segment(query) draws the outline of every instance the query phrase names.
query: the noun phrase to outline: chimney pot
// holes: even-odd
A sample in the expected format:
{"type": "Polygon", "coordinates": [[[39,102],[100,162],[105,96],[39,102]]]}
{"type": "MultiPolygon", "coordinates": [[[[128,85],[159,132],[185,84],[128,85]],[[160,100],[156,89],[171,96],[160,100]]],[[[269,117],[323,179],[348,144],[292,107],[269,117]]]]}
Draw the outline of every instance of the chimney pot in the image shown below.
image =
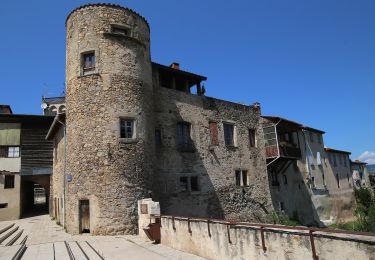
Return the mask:
{"type": "Polygon", "coordinates": [[[179,70],[180,68],[180,67],[179,63],[173,62],[170,66],[171,68],[179,70]]]}

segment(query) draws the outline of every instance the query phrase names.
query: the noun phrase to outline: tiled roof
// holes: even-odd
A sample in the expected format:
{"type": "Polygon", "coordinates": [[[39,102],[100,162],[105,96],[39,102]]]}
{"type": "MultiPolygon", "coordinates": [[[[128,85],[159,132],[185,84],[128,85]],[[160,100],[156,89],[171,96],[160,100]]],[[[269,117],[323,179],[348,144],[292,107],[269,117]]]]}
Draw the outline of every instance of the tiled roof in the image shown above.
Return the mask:
{"type": "Polygon", "coordinates": [[[325,148],[325,151],[328,152],[338,153],[351,154],[351,152],[340,150],[335,149],[331,148],[325,148]]]}
{"type": "Polygon", "coordinates": [[[287,123],[293,124],[303,129],[305,129],[309,131],[317,132],[322,134],[326,133],[324,131],[314,128],[310,127],[294,121],[284,118],[277,116],[261,116],[264,118],[273,121],[277,120],[277,121],[281,120],[282,121],[289,122],[287,123]]]}
{"type": "Polygon", "coordinates": [[[147,25],[150,31],[150,28],[149,24],[145,18],[138,13],[131,9],[120,5],[107,3],[92,3],[90,4],[86,4],[78,7],[71,11],[68,15],[66,19],[66,23],[67,22],[69,18],[74,12],[87,7],[98,7],[102,6],[109,7],[126,10],[131,12],[143,19],[147,25]]]}
{"type": "Polygon", "coordinates": [[[47,98],[43,97],[42,100],[44,102],[48,104],[60,104],[65,103],[65,96],[62,96],[58,97],[53,97],[47,98]]]}

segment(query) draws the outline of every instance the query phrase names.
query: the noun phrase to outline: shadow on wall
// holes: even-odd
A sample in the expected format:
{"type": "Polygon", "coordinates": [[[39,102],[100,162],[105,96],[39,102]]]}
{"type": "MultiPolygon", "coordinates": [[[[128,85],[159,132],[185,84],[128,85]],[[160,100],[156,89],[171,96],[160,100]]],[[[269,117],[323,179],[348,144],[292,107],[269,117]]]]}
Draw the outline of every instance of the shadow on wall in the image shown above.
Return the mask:
{"type": "MultiPolygon", "coordinates": [[[[279,211],[284,211],[290,219],[297,221],[303,225],[312,226],[324,227],[332,223],[349,221],[353,219],[354,205],[355,201],[350,190],[336,194],[323,187],[317,187],[313,189],[309,189],[309,184],[305,183],[304,177],[303,173],[298,170],[298,167],[292,164],[284,173],[277,173],[277,185],[273,182],[269,182],[271,193],[272,201],[275,209],[279,211]]],[[[269,179],[272,180],[272,174],[270,170],[269,179]]],[[[325,175],[327,179],[330,176],[325,175]]]]}
{"type": "MultiPolygon", "coordinates": [[[[272,173],[270,170],[269,183],[273,205],[276,211],[283,212],[291,219],[307,226],[325,226],[320,220],[318,213],[311,198],[311,195],[305,183],[302,173],[291,171],[285,171],[285,173],[273,173],[276,174],[277,181],[272,182],[272,173]]],[[[295,167],[293,164],[288,167],[295,167]]]]}
{"type": "Polygon", "coordinates": [[[156,148],[155,168],[156,180],[154,187],[157,195],[154,199],[160,202],[161,213],[175,215],[193,217],[206,217],[220,219],[234,219],[240,221],[254,221],[258,222],[265,221],[265,216],[269,213],[271,205],[269,193],[266,189],[267,178],[265,169],[257,161],[263,159],[259,149],[245,153],[246,147],[224,147],[223,132],[220,122],[230,119],[236,123],[239,137],[243,134],[248,137],[247,131],[255,122],[246,122],[246,112],[230,106],[224,107],[214,99],[189,95],[172,90],[161,89],[156,94],[160,103],[156,104],[155,112],[156,116],[155,122],[156,148]],[[239,168],[242,164],[250,173],[247,187],[236,186],[235,170],[239,168]],[[216,120],[218,124],[219,140],[219,145],[212,147],[209,140],[210,136],[209,120],[216,120]],[[262,169],[265,174],[260,174],[262,169]],[[179,142],[178,136],[182,137],[179,142]]]}
{"type": "Polygon", "coordinates": [[[22,176],[21,183],[21,214],[22,218],[23,218],[47,214],[49,213],[50,186],[50,175],[40,175],[38,176],[22,176]]]}

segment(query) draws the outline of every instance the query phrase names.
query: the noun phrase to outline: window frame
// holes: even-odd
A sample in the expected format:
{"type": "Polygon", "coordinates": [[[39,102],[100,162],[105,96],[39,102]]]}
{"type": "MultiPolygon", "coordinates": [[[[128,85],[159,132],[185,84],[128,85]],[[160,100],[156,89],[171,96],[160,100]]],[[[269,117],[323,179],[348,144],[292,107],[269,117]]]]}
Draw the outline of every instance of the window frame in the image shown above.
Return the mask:
{"type": "Polygon", "coordinates": [[[11,175],[7,174],[5,175],[4,176],[4,189],[14,189],[15,187],[15,175],[11,175]],[[12,179],[9,179],[10,178],[12,179]]]}
{"type": "Polygon", "coordinates": [[[20,156],[20,147],[18,146],[9,146],[8,149],[8,157],[6,158],[19,158],[20,156]]]}
{"type": "Polygon", "coordinates": [[[226,147],[236,147],[235,137],[235,133],[236,127],[235,129],[235,124],[230,122],[223,122],[223,129],[224,139],[224,143],[226,147]],[[228,126],[230,130],[231,129],[232,132],[230,137],[231,141],[230,143],[227,143],[227,137],[228,137],[226,133],[228,128],[228,126]]]}
{"type": "Polygon", "coordinates": [[[248,129],[249,137],[249,144],[251,148],[256,148],[257,146],[257,138],[256,129],[250,128],[248,129]]]}
{"type": "MultiPolygon", "coordinates": [[[[120,140],[125,140],[123,141],[130,140],[136,140],[137,134],[136,129],[137,131],[136,123],[136,119],[131,117],[120,117],[119,120],[119,136],[120,140]],[[132,126],[132,135],[131,137],[127,137],[125,133],[125,136],[122,136],[122,123],[124,122],[130,122],[132,123],[131,128],[132,126]]],[[[126,131],[125,132],[126,134],[126,131]]]]}
{"type": "Polygon", "coordinates": [[[197,193],[201,191],[200,181],[200,177],[199,176],[195,174],[189,175],[184,174],[179,176],[178,177],[178,192],[181,193],[186,192],[193,193],[197,193]],[[196,181],[195,185],[192,185],[192,179],[196,180],[196,181]],[[195,187],[193,190],[193,186],[195,187]],[[185,182],[186,179],[186,184],[185,182]]]}
{"type": "Polygon", "coordinates": [[[162,146],[162,131],[160,127],[156,127],[154,132],[155,144],[157,146],[162,146]]]}
{"type": "Polygon", "coordinates": [[[88,50],[80,53],[80,75],[83,76],[95,74],[97,74],[97,66],[98,54],[97,50],[88,50]],[[89,55],[91,55],[91,66],[87,67],[85,65],[86,58],[85,57],[89,55]],[[93,56],[93,61],[92,59],[93,56]]]}
{"type": "Polygon", "coordinates": [[[176,141],[177,147],[179,150],[186,151],[191,151],[193,148],[193,143],[191,135],[192,131],[192,125],[190,122],[182,121],[181,122],[177,122],[176,129],[176,141]]]}
{"type": "Polygon", "coordinates": [[[249,187],[250,185],[249,179],[250,181],[248,170],[244,169],[238,169],[236,170],[235,171],[235,185],[238,187],[249,187]]]}

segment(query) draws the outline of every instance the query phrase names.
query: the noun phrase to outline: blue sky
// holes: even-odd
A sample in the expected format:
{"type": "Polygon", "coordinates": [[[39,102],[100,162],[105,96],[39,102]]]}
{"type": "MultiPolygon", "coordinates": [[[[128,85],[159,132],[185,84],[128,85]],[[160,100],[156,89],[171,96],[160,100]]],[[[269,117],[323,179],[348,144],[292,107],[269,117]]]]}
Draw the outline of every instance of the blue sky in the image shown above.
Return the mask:
{"type": "MultiPolygon", "coordinates": [[[[264,115],[279,115],[326,131],[325,142],[327,146],[351,151],[353,160],[368,150],[367,155],[375,161],[375,122],[374,118],[375,66],[375,0],[316,0],[312,1],[290,0],[199,1],[195,0],[186,1],[164,0],[156,1],[128,0],[130,1],[111,1],[132,8],[144,16],[151,25],[151,49],[153,61],[168,65],[174,61],[179,62],[182,68],[208,77],[206,84],[207,95],[232,101],[250,104],[259,100],[264,115]]],[[[72,9],[88,2],[79,0],[50,1],[44,0],[22,1],[3,1],[0,11],[0,50],[0,103],[11,105],[15,113],[41,114],[40,101],[42,95],[53,96],[62,94],[65,77],[65,18],[72,9]]]]}

